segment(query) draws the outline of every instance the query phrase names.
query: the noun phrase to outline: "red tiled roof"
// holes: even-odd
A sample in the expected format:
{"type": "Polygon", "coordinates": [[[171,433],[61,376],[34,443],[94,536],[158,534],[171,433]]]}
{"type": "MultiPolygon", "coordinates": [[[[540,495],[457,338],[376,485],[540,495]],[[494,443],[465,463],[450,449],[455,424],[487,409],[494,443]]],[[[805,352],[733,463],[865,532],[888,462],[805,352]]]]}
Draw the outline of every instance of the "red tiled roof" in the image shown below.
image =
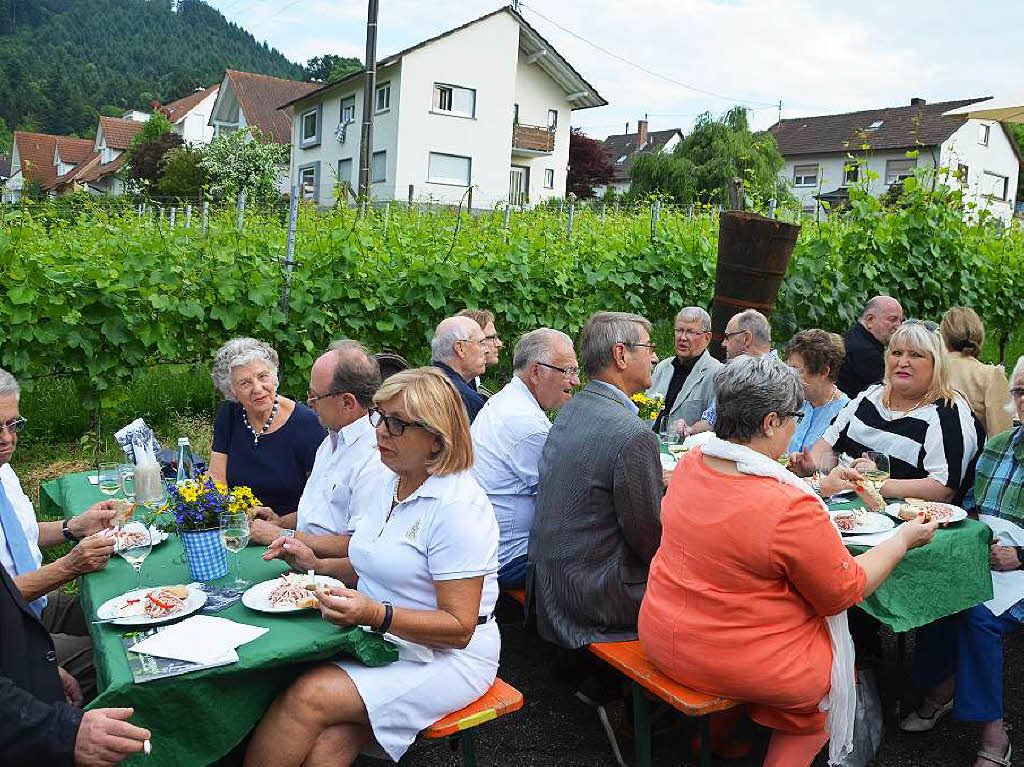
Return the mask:
{"type": "Polygon", "coordinates": [[[90,139],[82,139],[64,136],[58,136],[56,141],[57,153],[63,162],[79,164],[84,160],[92,153],[94,142],[90,139]]]}
{"type": "Polygon", "coordinates": [[[99,124],[103,131],[106,147],[113,149],[125,150],[129,147],[133,138],[142,128],[145,123],[113,117],[99,116],[99,124]]]}
{"type": "Polygon", "coordinates": [[[219,88],[219,82],[205,89],[196,91],[182,98],[162,106],[162,109],[170,121],[175,124],[179,122],[186,117],[189,112],[210,95],[217,92],[219,88]]]}
{"type": "Polygon", "coordinates": [[[291,138],[291,120],[278,107],[319,88],[319,84],[291,80],[265,75],[226,69],[226,76],[231,84],[237,101],[248,125],[255,126],[268,135],[277,143],[290,144],[291,138]]]}
{"type": "Polygon", "coordinates": [[[44,188],[50,188],[56,179],[56,168],[54,164],[54,150],[56,142],[60,137],[48,134],[43,134],[20,131],[16,131],[14,135],[14,144],[17,149],[21,172],[25,179],[36,181],[42,184],[44,188]]]}
{"type": "Polygon", "coordinates": [[[873,150],[908,149],[918,145],[935,146],[945,141],[966,121],[966,117],[943,117],[946,111],[977,102],[983,98],[963,100],[920,104],[814,117],[784,119],[769,128],[783,156],[824,153],[842,153],[859,150],[862,144],[869,144],[873,150]],[[880,123],[874,130],[866,130],[875,123],[880,123]]]}

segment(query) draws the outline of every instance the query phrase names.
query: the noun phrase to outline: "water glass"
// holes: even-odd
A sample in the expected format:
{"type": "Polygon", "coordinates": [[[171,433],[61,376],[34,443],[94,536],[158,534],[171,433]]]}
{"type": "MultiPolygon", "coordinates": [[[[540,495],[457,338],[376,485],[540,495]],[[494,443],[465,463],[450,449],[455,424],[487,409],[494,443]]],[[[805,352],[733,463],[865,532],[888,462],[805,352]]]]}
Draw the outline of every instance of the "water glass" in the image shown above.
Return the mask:
{"type": "Polygon", "coordinates": [[[129,463],[119,465],[119,475],[120,489],[124,496],[129,502],[134,503],[135,499],[134,465],[129,463]]]}
{"type": "Polygon", "coordinates": [[[108,496],[115,496],[120,491],[121,487],[119,476],[119,464],[104,462],[98,464],[98,487],[101,493],[108,496]]]}
{"type": "Polygon", "coordinates": [[[138,521],[128,521],[116,531],[115,552],[121,555],[133,568],[136,574],[136,588],[141,588],[141,570],[142,564],[151,551],[153,543],[151,527],[138,521]]]}
{"type": "Polygon", "coordinates": [[[220,535],[221,540],[226,549],[232,554],[235,561],[235,586],[240,587],[248,583],[240,577],[239,568],[239,552],[247,546],[250,534],[249,516],[244,513],[224,513],[219,516],[220,535]]]}

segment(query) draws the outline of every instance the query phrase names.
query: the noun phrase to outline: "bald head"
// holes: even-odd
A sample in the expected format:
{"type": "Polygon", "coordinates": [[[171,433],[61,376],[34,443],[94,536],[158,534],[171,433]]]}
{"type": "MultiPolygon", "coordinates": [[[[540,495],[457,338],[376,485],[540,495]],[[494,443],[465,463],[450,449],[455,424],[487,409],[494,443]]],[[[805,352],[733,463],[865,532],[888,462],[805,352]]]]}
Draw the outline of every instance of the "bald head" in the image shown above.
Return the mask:
{"type": "Polygon", "coordinates": [[[903,311],[899,302],[890,296],[878,295],[869,300],[865,306],[860,320],[861,324],[882,344],[887,344],[891,336],[903,321],[903,311]]]}
{"type": "Polygon", "coordinates": [[[467,381],[483,373],[486,368],[486,353],[483,330],[475,320],[464,316],[455,316],[444,319],[438,325],[431,343],[431,348],[433,360],[447,364],[467,381]]]}
{"type": "Polygon", "coordinates": [[[381,382],[379,365],[374,355],[370,354],[360,342],[349,340],[335,341],[313,364],[310,375],[310,400],[313,407],[324,426],[336,431],[362,417],[372,404],[372,397],[379,387],[381,382]]]}

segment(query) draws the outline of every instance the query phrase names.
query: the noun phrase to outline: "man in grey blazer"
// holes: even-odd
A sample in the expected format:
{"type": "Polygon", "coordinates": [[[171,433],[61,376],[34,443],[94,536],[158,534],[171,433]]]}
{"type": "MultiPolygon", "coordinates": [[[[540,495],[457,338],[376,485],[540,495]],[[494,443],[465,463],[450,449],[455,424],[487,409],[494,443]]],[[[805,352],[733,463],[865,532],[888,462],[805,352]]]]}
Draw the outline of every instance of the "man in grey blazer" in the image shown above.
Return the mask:
{"type": "Polygon", "coordinates": [[[696,423],[710,403],[714,395],[713,381],[715,373],[724,365],[711,356],[707,349],[712,336],[711,329],[711,317],[702,307],[686,307],[677,314],[674,325],[674,356],[666,358],[655,367],[648,396],[662,397],[664,406],[654,424],[654,431],[661,432],[668,423],[681,418],[689,427],[696,423]]]}
{"type": "Polygon", "coordinates": [[[527,607],[535,612],[538,632],[545,639],[569,650],[592,643],[635,639],[638,612],[645,589],[649,564],[660,543],[661,466],[657,441],[648,423],[640,420],[630,397],[649,388],[652,365],[657,362],[647,320],[635,314],[598,312],[589,319],[581,335],[581,358],[589,383],[562,408],[550,432],[539,462],[539,492],[529,544],[527,607]]]}

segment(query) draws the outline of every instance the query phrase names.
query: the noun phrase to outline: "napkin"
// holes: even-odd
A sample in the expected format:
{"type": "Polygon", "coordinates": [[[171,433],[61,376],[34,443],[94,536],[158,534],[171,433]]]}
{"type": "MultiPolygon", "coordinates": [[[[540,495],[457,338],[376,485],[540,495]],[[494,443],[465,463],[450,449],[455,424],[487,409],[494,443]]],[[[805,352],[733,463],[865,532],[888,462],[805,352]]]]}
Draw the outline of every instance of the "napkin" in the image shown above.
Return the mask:
{"type": "MultiPolygon", "coordinates": [[[[991,571],[994,598],[984,603],[994,615],[1001,615],[1024,597],[1024,570],[1000,572],[991,571]]],[[[1024,530],[1009,520],[981,513],[979,520],[991,528],[994,538],[998,537],[1002,546],[1024,546],[1024,530]]]]}
{"type": "Polygon", "coordinates": [[[133,646],[133,652],[203,664],[212,663],[241,645],[253,641],[266,633],[270,629],[238,623],[228,619],[202,615],[195,615],[165,629],[133,646]]]}

